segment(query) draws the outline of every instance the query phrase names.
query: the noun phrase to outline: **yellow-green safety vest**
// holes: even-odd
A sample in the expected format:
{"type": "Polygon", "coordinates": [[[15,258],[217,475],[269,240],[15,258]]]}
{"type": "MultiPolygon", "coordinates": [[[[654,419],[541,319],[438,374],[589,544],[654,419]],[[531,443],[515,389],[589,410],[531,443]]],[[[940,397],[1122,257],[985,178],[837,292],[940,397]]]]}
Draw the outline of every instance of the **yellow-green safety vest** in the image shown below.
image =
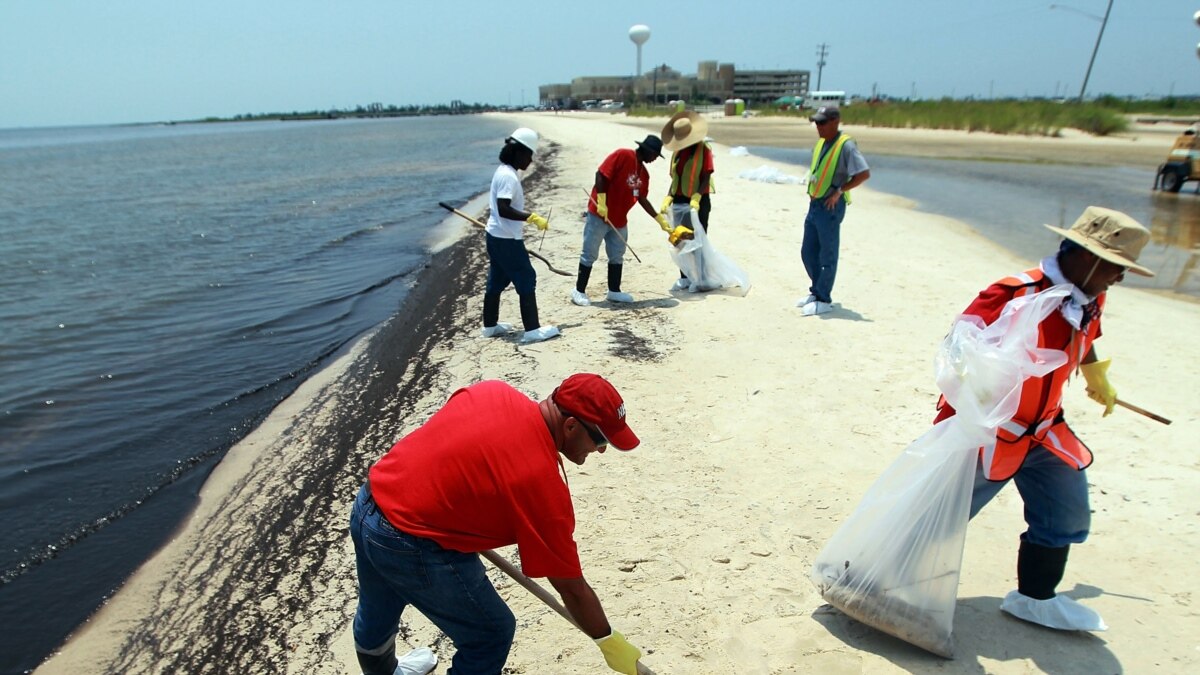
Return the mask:
{"type": "MultiPolygon", "coordinates": [[[[700,191],[700,183],[701,175],[704,165],[705,153],[711,151],[705,142],[700,142],[685,163],[680,167],[673,156],[669,168],[671,183],[669,194],[673,195],[680,194],[688,197],[700,191]]],[[[711,181],[710,177],[710,192],[711,190],[711,181]]]]}
{"type": "MultiPolygon", "coordinates": [[[[831,186],[834,173],[838,163],[843,146],[852,138],[848,135],[843,133],[835,140],[833,148],[822,157],[821,153],[825,143],[825,138],[819,138],[813,152],[808,187],[808,195],[814,199],[826,194],[831,186]]],[[[852,201],[848,191],[843,192],[847,205],[852,201]]]]}

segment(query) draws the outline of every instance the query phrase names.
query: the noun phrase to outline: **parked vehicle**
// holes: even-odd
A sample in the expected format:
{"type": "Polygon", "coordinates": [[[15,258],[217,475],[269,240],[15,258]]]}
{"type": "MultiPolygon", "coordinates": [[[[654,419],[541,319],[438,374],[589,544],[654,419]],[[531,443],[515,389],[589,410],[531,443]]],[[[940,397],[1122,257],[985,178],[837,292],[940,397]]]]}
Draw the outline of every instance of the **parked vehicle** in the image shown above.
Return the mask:
{"type": "Polygon", "coordinates": [[[1200,138],[1197,134],[1197,129],[1193,126],[1184,131],[1176,140],[1165,163],[1159,166],[1154,185],[1154,189],[1159,189],[1170,192],[1179,192],[1185,182],[1189,180],[1200,180],[1200,138]]]}
{"type": "Polygon", "coordinates": [[[846,104],[846,91],[810,91],[805,97],[804,102],[804,106],[808,108],[818,108],[824,106],[841,106],[846,104]]]}

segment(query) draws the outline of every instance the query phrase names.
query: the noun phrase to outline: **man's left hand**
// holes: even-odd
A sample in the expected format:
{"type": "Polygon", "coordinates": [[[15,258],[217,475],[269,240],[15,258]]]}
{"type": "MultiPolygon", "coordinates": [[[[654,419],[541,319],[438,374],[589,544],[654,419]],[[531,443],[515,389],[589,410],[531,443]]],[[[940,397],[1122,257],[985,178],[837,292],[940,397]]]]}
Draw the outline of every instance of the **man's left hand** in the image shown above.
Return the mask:
{"type": "Polygon", "coordinates": [[[690,202],[690,209],[699,211],[702,196],[700,193],[696,193],[691,195],[690,202]]]}

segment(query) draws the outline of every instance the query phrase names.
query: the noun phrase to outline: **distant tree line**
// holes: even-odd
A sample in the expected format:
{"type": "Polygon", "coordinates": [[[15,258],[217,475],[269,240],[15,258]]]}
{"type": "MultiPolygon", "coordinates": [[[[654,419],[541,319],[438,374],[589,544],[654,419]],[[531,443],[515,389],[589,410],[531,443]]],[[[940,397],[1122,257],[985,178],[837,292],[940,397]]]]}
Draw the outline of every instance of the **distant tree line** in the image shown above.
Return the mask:
{"type": "Polygon", "coordinates": [[[333,108],[326,110],[256,113],[239,114],[231,118],[212,117],[204,118],[204,122],[282,120],[316,120],[358,118],[404,117],[430,115],[475,114],[500,110],[504,108],[489,104],[477,103],[468,104],[457,100],[446,104],[401,106],[376,103],[356,106],[352,108],[333,108]]]}

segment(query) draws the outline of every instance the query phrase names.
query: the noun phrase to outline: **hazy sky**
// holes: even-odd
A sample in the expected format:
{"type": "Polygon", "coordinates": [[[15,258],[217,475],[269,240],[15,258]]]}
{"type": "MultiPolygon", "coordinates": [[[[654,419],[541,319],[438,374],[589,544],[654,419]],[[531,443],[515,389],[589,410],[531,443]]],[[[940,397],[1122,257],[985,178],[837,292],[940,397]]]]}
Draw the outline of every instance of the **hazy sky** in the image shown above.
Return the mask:
{"type": "MultiPolygon", "coordinates": [[[[566,82],[580,75],[631,75],[636,69],[636,48],[627,35],[632,24],[648,24],[653,34],[643,48],[643,71],[662,62],[684,73],[695,73],[699,60],[731,62],[739,69],[810,69],[816,86],[818,43],[829,45],[821,87],[865,95],[877,91],[897,97],[1078,95],[1108,0],[1073,0],[1052,10],[1050,1],[1002,0],[844,0],[840,2],[704,0],[666,2],[646,0],[487,2],[475,0],[194,0],[0,0],[0,128],[177,120],[251,113],[340,108],[375,102],[400,105],[462,101],[516,105],[536,102],[539,84],[566,82]]],[[[1200,28],[1192,20],[1200,0],[1115,0],[1087,91],[1135,95],[1200,94],[1200,28]]]]}

